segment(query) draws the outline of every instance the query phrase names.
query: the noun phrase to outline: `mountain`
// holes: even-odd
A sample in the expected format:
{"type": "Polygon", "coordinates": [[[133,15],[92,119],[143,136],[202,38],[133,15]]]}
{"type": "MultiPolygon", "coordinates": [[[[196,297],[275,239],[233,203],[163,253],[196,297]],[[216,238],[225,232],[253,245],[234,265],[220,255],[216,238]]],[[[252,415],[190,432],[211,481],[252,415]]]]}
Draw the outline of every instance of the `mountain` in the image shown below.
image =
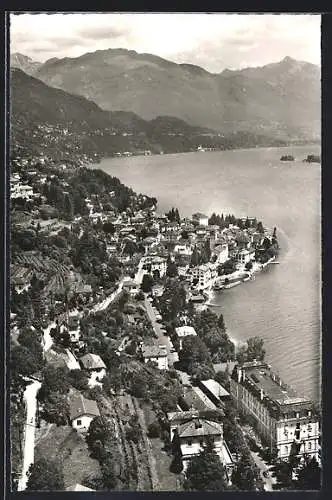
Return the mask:
{"type": "Polygon", "coordinates": [[[136,113],[146,120],[167,115],[176,117],[193,125],[210,128],[222,133],[228,133],[236,131],[248,131],[261,134],[272,134],[278,137],[307,138],[320,137],[320,71],[319,67],[309,63],[297,61],[288,57],[279,62],[256,68],[248,68],[236,71],[226,70],[219,74],[213,74],[200,67],[189,64],[178,64],[150,54],[142,54],[124,49],[110,49],[88,53],[76,58],[51,59],[34,70],[34,76],[51,86],[81,95],[95,102],[104,110],[121,110],[136,113]]]}
{"type": "Polygon", "coordinates": [[[30,75],[33,75],[42,64],[41,62],[35,61],[31,58],[22,54],[18,53],[14,53],[10,55],[10,64],[11,68],[17,68],[22,70],[26,73],[30,75]]]}
{"type": "Polygon", "coordinates": [[[262,135],[240,132],[223,135],[209,128],[193,126],[176,117],[166,116],[159,116],[149,121],[130,111],[109,111],[101,109],[97,104],[83,97],[47,85],[38,79],[28,75],[18,68],[12,68],[10,81],[11,99],[11,133],[14,150],[26,151],[30,154],[45,154],[62,160],[81,154],[104,156],[127,152],[137,154],[149,150],[154,153],[164,152],[169,153],[195,151],[200,146],[221,149],[231,149],[241,147],[284,145],[284,142],[262,135]]]}

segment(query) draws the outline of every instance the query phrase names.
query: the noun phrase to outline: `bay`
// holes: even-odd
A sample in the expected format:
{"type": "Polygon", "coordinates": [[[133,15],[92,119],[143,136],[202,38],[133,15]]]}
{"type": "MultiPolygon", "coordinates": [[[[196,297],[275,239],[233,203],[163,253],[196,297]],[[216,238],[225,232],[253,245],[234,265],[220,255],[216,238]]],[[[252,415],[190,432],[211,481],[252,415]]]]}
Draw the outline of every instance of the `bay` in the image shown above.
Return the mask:
{"type": "Polygon", "coordinates": [[[156,197],[158,201],[158,211],[163,212],[177,206],[181,216],[189,216],[199,210],[209,215],[213,213],[233,213],[237,216],[255,216],[270,228],[276,227],[281,248],[278,265],[273,265],[258,275],[257,279],[214,296],[212,310],[223,313],[229,335],[238,340],[244,340],[255,335],[264,338],[267,360],[286,382],[291,385],[301,394],[316,400],[320,399],[321,333],[321,172],[320,164],[308,164],[301,161],[309,154],[320,154],[320,147],[316,145],[285,148],[268,148],[213,152],[103,159],[96,167],[116,177],[136,191],[156,197]],[[293,162],[280,162],[280,156],[291,153],[297,159],[293,162]]]}

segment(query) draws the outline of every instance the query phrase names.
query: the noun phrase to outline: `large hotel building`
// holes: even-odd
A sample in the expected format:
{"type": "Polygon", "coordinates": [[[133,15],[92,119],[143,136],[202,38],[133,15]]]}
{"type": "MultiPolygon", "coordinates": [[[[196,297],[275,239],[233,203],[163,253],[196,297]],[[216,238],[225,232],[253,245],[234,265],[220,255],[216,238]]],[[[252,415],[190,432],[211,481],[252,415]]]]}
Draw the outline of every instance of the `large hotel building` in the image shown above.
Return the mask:
{"type": "Polygon", "coordinates": [[[276,447],[279,459],[286,459],[291,451],[297,455],[307,454],[318,459],[319,445],[319,421],[313,410],[313,403],[306,398],[298,397],[294,391],[283,383],[277,375],[272,372],[271,367],[267,363],[254,361],[235,366],[231,377],[230,392],[233,399],[241,413],[253,417],[258,432],[264,442],[268,444],[271,451],[276,447]]]}

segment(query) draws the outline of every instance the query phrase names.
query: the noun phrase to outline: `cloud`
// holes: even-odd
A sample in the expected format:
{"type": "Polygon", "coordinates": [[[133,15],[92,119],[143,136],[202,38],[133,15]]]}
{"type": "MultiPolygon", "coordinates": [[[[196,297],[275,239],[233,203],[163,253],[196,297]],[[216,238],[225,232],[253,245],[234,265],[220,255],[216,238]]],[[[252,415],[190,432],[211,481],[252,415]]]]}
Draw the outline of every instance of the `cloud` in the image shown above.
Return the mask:
{"type": "Polygon", "coordinates": [[[100,13],[60,14],[30,14],[11,15],[11,51],[22,53],[38,60],[45,60],[51,57],[76,57],[87,52],[120,47],[155,54],[173,61],[197,64],[212,72],[220,72],[226,67],[240,68],[246,65],[262,65],[280,60],[287,55],[296,58],[319,64],[320,60],[320,15],[270,14],[243,15],[239,14],[204,14],[124,13],[114,14],[100,13]]]}

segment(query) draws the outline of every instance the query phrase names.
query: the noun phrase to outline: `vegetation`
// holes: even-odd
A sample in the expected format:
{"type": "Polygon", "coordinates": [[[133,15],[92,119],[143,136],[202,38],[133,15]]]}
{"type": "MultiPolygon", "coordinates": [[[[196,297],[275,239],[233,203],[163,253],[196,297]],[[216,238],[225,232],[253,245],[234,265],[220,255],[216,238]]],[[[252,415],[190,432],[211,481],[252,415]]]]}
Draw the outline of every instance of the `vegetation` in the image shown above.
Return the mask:
{"type": "Polygon", "coordinates": [[[227,335],[222,314],[219,317],[209,310],[198,313],[194,316],[193,325],[199,337],[205,344],[210,354],[213,363],[224,362],[234,359],[235,351],[235,347],[227,335]]]}
{"type": "Polygon", "coordinates": [[[262,489],[262,481],[260,477],[260,470],[253,464],[250,452],[247,450],[243,452],[240,459],[237,463],[232,474],[232,483],[237,486],[239,490],[250,491],[257,491],[258,489],[262,489]]]}
{"type": "Polygon", "coordinates": [[[240,347],[237,352],[236,358],[239,363],[247,362],[251,362],[255,360],[259,361],[263,361],[265,357],[264,340],[259,337],[255,337],[249,338],[246,342],[246,344],[240,347]]]}
{"type": "Polygon", "coordinates": [[[61,465],[55,461],[43,458],[40,458],[33,463],[30,467],[28,474],[27,490],[32,491],[59,491],[64,490],[64,479],[61,465]]]}
{"type": "Polygon", "coordinates": [[[97,459],[100,463],[104,489],[113,490],[117,483],[115,462],[113,456],[113,450],[116,445],[115,431],[109,419],[104,416],[94,417],[91,423],[86,438],[88,445],[93,457],[97,459]]]}
{"type": "Polygon", "coordinates": [[[185,490],[190,491],[221,491],[227,489],[227,484],[225,472],[219,457],[214,449],[214,444],[208,439],[201,452],[195,457],[191,459],[186,472],[186,479],[184,485],[185,490]]]}

